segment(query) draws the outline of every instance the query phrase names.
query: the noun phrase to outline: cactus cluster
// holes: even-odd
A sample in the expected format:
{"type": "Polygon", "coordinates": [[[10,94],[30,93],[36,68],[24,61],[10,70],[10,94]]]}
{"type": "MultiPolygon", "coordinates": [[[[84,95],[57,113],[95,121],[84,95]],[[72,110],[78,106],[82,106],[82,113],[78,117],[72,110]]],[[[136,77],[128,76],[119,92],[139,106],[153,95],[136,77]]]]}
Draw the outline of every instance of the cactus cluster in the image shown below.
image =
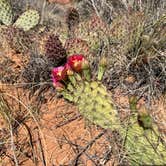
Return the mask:
{"type": "Polygon", "coordinates": [[[136,108],[136,103],[134,99],[130,99],[131,112],[131,116],[127,122],[121,122],[116,108],[112,98],[106,88],[101,82],[106,66],[104,58],[99,65],[99,69],[97,79],[91,79],[90,68],[89,63],[83,55],[72,55],[74,56],[69,56],[66,65],[56,68],[55,67],[52,71],[53,84],[56,88],[62,94],[64,98],[77,105],[80,112],[83,116],[92,122],[104,128],[118,131],[120,135],[123,140],[124,149],[126,153],[126,157],[129,161],[131,165],[164,165],[166,162],[166,147],[164,143],[161,139],[157,126],[153,122],[151,118],[147,112],[143,112],[139,114],[136,108]]]}
{"type": "Polygon", "coordinates": [[[40,17],[38,11],[31,9],[28,10],[21,14],[17,20],[16,20],[14,24],[13,23],[13,13],[11,5],[8,0],[0,0],[0,20],[3,24],[8,26],[9,25],[13,24],[14,27],[15,25],[15,27],[23,29],[25,31],[27,31],[36,26],[39,22],[40,17]]]}

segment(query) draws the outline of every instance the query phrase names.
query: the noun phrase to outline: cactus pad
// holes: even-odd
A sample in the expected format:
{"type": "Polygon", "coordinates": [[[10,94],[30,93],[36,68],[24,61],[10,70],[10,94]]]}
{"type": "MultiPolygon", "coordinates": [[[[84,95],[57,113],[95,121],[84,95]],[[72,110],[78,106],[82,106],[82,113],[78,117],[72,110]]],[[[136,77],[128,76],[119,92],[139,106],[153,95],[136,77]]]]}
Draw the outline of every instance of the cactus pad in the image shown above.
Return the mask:
{"type": "Polygon", "coordinates": [[[1,22],[6,25],[11,25],[12,23],[12,18],[13,18],[11,5],[10,4],[8,1],[9,0],[0,0],[0,22],[1,22]]]}
{"type": "Polygon", "coordinates": [[[129,100],[130,104],[130,108],[133,113],[132,114],[125,128],[121,129],[120,130],[121,135],[124,139],[125,140],[124,144],[126,152],[127,152],[128,158],[132,166],[133,165],[164,165],[166,162],[166,145],[162,139],[161,140],[160,134],[158,130],[158,128],[148,113],[146,108],[144,106],[142,110],[142,108],[138,111],[136,107],[136,103],[134,103],[134,100],[129,100]],[[139,122],[141,121],[142,123],[139,122]]]}
{"type": "Polygon", "coordinates": [[[30,9],[30,10],[25,11],[23,14],[19,16],[19,17],[14,24],[15,27],[23,29],[25,31],[31,30],[30,29],[35,27],[39,22],[39,18],[40,18],[38,11],[30,9]]]}
{"type": "Polygon", "coordinates": [[[132,116],[131,118],[133,122],[128,128],[127,132],[122,134],[125,139],[125,149],[127,152],[129,160],[132,165],[164,165],[166,162],[166,147],[162,141],[159,135],[159,133],[156,126],[153,123],[153,129],[149,128],[150,129],[145,129],[138,124],[137,119],[134,123],[132,116]]]}
{"type": "Polygon", "coordinates": [[[67,89],[63,94],[65,98],[73,102],[77,105],[80,112],[85,118],[98,125],[102,127],[103,128],[110,128],[113,130],[119,128],[119,120],[117,111],[114,106],[112,99],[110,95],[107,91],[106,89],[100,82],[96,81],[92,81],[90,82],[80,79],[78,83],[74,85],[73,83],[68,84],[67,89]]]}

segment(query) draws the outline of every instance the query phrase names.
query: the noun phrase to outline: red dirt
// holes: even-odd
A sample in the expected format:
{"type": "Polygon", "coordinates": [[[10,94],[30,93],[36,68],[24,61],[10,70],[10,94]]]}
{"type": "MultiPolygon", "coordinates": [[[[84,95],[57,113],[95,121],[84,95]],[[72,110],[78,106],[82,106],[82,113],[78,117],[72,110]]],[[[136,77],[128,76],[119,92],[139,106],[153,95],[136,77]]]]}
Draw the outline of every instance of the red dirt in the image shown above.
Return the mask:
{"type": "MultiPolygon", "coordinates": [[[[39,161],[38,166],[42,165],[41,154],[41,146],[43,149],[44,155],[48,166],[57,165],[69,165],[75,158],[78,154],[75,146],[71,145],[72,143],[84,147],[88,144],[88,142],[95,138],[101,131],[100,129],[92,125],[87,125],[86,121],[80,117],[72,121],[65,124],[71,118],[79,115],[76,108],[72,105],[68,103],[61,99],[55,98],[42,105],[40,111],[39,116],[35,116],[36,122],[31,118],[25,122],[29,127],[32,133],[33,138],[35,142],[34,145],[34,155],[36,155],[39,161]],[[40,142],[40,138],[41,140],[41,145],[40,142]]],[[[97,154],[101,156],[108,148],[109,144],[104,135],[103,137],[96,141],[91,148],[86,151],[87,153],[92,155],[97,154]]],[[[3,89],[7,93],[16,97],[20,93],[20,101],[27,105],[32,104],[33,99],[27,101],[27,92],[21,89],[17,89],[13,87],[9,89],[9,87],[1,86],[1,90],[3,89]]],[[[165,117],[164,110],[165,105],[162,99],[159,103],[155,105],[153,114],[154,113],[158,123],[160,124],[159,127],[166,128],[161,124],[166,121],[165,117]]],[[[126,97],[121,94],[119,90],[118,90],[115,95],[117,103],[121,103],[124,108],[128,105],[128,101],[126,97]]],[[[27,141],[28,134],[27,131],[23,125],[20,125],[18,132],[19,132],[20,142],[24,142],[27,141]]],[[[92,166],[95,164],[89,160],[85,154],[80,157],[85,166],[92,166]]],[[[27,166],[27,165],[31,166],[36,165],[30,159],[26,161],[21,164],[27,166]]],[[[112,158],[105,166],[111,166],[116,160],[112,158]]],[[[9,159],[5,158],[2,165],[13,165],[11,163],[7,164],[9,159]]],[[[125,114],[128,109],[122,109],[125,114]]],[[[1,128],[4,128],[4,124],[5,123],[1,124],[1,128]]],[[[19,105],[15,105],[15,109],[17,109],[19,105]]],[[[9,151],[8,154],[12,155],[11,151],[9,151]]]]}
{"type": "MultiPolygon", "coordinates": [[[[69,165],[69,163],[73,161],[78,154],[78,151],[76,150],[76,146],[70,145],[72,143],[77,145],[83,148],[88,144],[88,142],[95,138],[102,130],[92,125],[89,126],[85,120],[80,117],[59,127],[57,126],[65,123],[64,122],[71,118],[79,115],[76,108],[70,104],[61,99],[56,99],[56,98],[43,104],[40,110],[39,116],[34,114],[35,120],[32,118],[26,120],[25,122],[31,131],[33,139],[34,145],[34,155],[39,159],[38,166],[42,165],[41,154],[42,148],[48,166],[57,165],[69,165]],[[39,142],[41,138],[41,143],[39,142]]],[[[1,86],[0,89],[7,94],[17,98],[19,93],[21,103],[25,104],[25,106],[33,105],[33,99],[28,100],[28,92],[14,87],[1,86]]],[[[102,156],[106,150],[110,146],[104,135],[92,145],[93,146],[85,151],[90,155],[97,155],[102,156]]],[[[31,148],[28,145],[29,135],[24,125],[20,124],[18,131],[19,143],[23,146],[24,143],[25,152],[29,152],[31,148]]],[[[92,166],[95,164],[84,154],[80,158],[84,165],[88,166],[92,166]]],[[[20,165],[35,165],[31,160],[26,158],[26,157],[22,155],[17,158],[21,161],[26,160],[20,165]]],[[[14,101],[11,97],[5,97],[9,103],[13,104],[12,108],[17,111],[18,111],[18,102],[14,101]]],[[[2,165],[13,165],[8,157],[4,157],[2,165]]],[[[22,112],[13,113],[15,114],[20,114],[20,117],[27,115],[28,112],[24,109],[22,109],[22,112]]],[[[115,162],[113,158],[105,165],[110,166],[115,162]]],[[[13,152],[8,148],[7,154],[12,156],[13,152]]],[[[0,128],[7,128],[4,125],[0,128]]]]}

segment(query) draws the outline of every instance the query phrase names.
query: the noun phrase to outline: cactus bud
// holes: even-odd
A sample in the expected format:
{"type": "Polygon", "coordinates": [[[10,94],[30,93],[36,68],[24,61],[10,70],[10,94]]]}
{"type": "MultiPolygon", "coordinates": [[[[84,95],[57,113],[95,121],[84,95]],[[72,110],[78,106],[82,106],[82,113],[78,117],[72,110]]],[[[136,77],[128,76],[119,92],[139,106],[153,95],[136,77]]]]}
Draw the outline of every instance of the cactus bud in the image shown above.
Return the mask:
{"type": "Polygon", "coordinates": [[[137,107],[136,109],[138,100],[136,96],[130,96],[129,99],[130,110],[133,111],[137,110],[137,107]]]}
{"type": "Polygon", "coordinates": [[[102,58],[99,63],[98,76],[98,80],[101,81],[103,76],[106,69],[107,63],[107,61],[105,57],[102,57],[102,58]]]}
{"type": "Polygon", "coordinates": [[[85,59],[82,64],[83,74],[86,79],[86,80],[90,81],[91,76],[90,69],[89,62],[85,59]]]}
{"type": "Polygon", "coordinates": [[[76,55],[69,56],[67,62],[70,67],[76,72],[81,72],[83,69],[83,62],[85,61],[85,57],[81,54],[74,54],[76,55]]]}
{"type": "Polygon", "coordinates": [[[144,106],[142,106],[139,111],[138,117],[138,121],[140,125],[141,126],[145,129],[153,128],[152,127],[152,119],[148,112],[147,108],[144,106]]]}
{"type": "Polygon", "coordinates": [[[68,76],[72,76],[73,75],[73,71],[69,64],[67,62],[64,67],[66,69],[64,69],[67,75],[68,76]]]}

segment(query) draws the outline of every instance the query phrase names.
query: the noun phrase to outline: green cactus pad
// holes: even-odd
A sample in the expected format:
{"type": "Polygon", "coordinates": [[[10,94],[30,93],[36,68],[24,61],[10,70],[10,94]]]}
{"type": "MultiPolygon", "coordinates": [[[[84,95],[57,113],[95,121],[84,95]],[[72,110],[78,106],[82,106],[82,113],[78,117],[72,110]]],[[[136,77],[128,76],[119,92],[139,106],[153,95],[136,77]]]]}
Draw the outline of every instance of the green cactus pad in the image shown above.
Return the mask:
{"type": "Polygon", "coordinates": [[[135,166],[138,165],[164,165],[166,162],[166,146],[164,142],[160,137],[160,133],[159,133],[157,125],[155,123],[154,124],[152,119],[148,113],[148,110],[144,107],[143,107],[138,111],[136,107],[137,100],[134,96],[134,98],[130,98],[129,102],[132,113],[127,124],[122,124],[125,126],[119,130],[120,133],[124,140],[124,144],[125,150],[127,153],[127,157],[129,160],[131,165],[135,166]]]}
{"type": "Polygon", "coordinates": [[[8,1],[9,0],[0,0],[0,22],[1,22],[6,25],[11,25],[12,23],[12,18],[13,18],[11,5],[10,4],[8,1]]]}
{"type": "Polygon", "coordinates": [[[27,31],[35,27],[39,22],[40,17],[38,11],[30,9],[30,10],[25,11],[22,15],[21,14],[14,24],[15,27],[23,29],[25,31],[27,31]]]}
{"type": "Polygon", "coordinates": [[[159,133],[157,127],[154,123],[153,125],[153,129],[145,129],[139,125],[137,120],[135,117],[131,117],[131,123],[129,127],[127,129],[125,133],[125,131],[121,132],[121,134],[125,139],[125,143],[124,145],[127,152],[128,157],[131,164],[132,165],[136,166],[137,165],[162,165],[166,164],[166,147],[159,136],[159,133]]]}
{"type": "Polygon", "coordinates": [[[106,89],[100,82],[96,81],[89,82],[84,80],[76,81],[71,80],[74,83],[69,83],[66,90],[63,93],[64,98],[65,98],[73,102],[77,105],[80,112],[85,118],[98,125],[102,127],[103,128],[109,128],[113,130],[119,128],[119,124],[120,124],[117,111],[114,106],[112,99],[110,95],[107,91],[106,89]]]}

